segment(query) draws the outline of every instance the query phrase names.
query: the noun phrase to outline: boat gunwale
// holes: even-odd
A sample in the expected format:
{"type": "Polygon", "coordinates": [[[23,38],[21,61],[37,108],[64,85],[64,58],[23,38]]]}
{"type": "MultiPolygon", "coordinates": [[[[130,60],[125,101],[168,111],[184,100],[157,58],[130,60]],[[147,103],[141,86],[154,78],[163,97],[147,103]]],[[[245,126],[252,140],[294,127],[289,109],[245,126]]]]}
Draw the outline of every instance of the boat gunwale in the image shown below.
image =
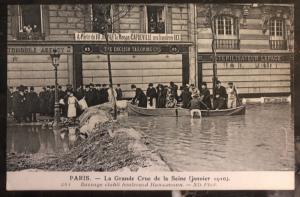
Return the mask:
{"type": "MultiPolygon", "coordinates": [[[[174,110],[178,109],[176,110],[180,109],[179,110],[189,111],[191,109],[181,108],[147,108],[139,107],[130,103],[129,102],[128,106],[134,108],[145,110],[154,110],[161,109],[174,110]]],[[[224,109],[216,110],[199,110],[202,112],[223,112],[232,111],[242,108],[246,108],[246,105],[243,105],[239,106],[235,108],[224,109]]]]}

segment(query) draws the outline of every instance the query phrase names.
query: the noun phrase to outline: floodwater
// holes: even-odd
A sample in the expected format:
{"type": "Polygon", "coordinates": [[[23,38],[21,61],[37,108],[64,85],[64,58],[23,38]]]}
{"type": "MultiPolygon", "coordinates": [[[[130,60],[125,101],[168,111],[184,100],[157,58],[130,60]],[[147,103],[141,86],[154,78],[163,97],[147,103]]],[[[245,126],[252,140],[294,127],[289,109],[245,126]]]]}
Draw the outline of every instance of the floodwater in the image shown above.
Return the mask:
{"type": "MultiPolygon", "coordinates": [[[[230,170],[234,171],[285,170],[293,170],[294,166],[294,146],[293,123],[291,108],[291,104],[266,104],[262,105],[247,105],[246,116],[210,117],[205,117],[201,119],[191,119],[188,117],[152,117],[124,116],[120,117],[120,122],[141,132],[147,136],[151,146],[159,152],[170,167],[176,171],[226,171],[230,170]]],[[[69,150],[71,139],[75,137],[74,132],[68,133],[56,133],[49,129],[36,126],[9,127],[7,135],[7,151],[21,153],[39,153],[48,154],[65,151],[69,150]]]]}
{"type": "Polygon", "coordinates": [[[149,138],[150,142],[160,153],[164,159],[173,170],[178,171],[234,171],[287,170],[293,170],[294,166],[294,148],[293,119],[290,104],[265,104],[263,105],[247,105],[246,116],[209,117],[205,117],[201,119],[191,119],[188,117],[172,118],[174,117],[128,117],[126,123],[130,126],[145,133],[149,138]]]}

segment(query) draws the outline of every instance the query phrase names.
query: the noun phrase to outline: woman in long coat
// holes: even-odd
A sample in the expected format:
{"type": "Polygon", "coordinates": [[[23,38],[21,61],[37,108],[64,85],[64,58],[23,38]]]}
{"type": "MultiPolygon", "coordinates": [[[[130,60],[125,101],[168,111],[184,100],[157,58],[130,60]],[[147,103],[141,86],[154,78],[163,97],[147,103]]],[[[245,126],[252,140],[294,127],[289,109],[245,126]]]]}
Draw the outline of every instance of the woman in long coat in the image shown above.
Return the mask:
{"type": "Polygon", "coordinates": [[[67,117],[71,119],[75,120],[76,116],[76,103],[78,102],[73,92],[69,92],[68,95],[69,93],[68,102],[68,108],[67,117]]]}

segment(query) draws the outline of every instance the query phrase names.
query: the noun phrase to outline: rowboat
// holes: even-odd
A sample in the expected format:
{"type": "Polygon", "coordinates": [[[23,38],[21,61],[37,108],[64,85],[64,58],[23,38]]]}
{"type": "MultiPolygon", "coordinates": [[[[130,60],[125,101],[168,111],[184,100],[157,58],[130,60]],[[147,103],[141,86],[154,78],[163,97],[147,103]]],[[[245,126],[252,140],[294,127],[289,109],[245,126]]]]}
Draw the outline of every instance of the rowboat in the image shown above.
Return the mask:
{"type": "MultiPolygon", "coordinates": [[[[137,106],[130,103],[128,103],[128,115],[149,116],[156,116],[175,117],[190,116],[190,111],[189,109],[179,108],[142,108],[137,106]]],[[[241,106],[234,108],[218,110],[201,110],[201,115],[205,117],[220,116],[244,115],[246,110],[246,106],[245,105],[241,105],[241,106]]]]}

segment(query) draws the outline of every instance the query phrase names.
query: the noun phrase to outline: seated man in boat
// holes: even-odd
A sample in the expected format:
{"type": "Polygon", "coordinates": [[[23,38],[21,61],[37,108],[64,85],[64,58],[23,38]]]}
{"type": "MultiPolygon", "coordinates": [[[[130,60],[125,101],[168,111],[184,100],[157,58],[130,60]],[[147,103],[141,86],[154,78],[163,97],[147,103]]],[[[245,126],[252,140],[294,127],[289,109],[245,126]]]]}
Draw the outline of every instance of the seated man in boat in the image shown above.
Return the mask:
{"type": "Polygon", "coordinates": [[[214,109],[218,110],[221,109],[226,109],[227,107],[227,101],[226,103],[227,97],[227,93],[225,87],[220,84],[222,83],[218,80],[216,83],[215,93],[214,104],[214,109]]]}
{"type": "Polygon", "coordinates": [[[237,104],[237,98],[238,100],[237,95],[238,95],[237,90],[234,84],[232,83],[234,82],[230,82],[229,81],[227,90],[228,96],[228,102],[227,104],[228,108],[236,108],[237,104]]]}
{"type": "Polygon", "coordinates": [[[198,114],[199,117],[201,117],[201,110],[200,112],[201,101],[198,94],[194,94],[192,97],[192,99],[189,104],[189,108],[191,111],[191,117],[194,117],[196,113],[197,114],[198,114]]]}
{"type": "Polygon", "coordinates": [[[206,82],[203,82],[201,85],[200,96],[201,102],[202,100],[201,105],[201,109],[209,109],[213,108],[211,106],[211,97],[209,89],[208,90],[206,82]]]}
{"type": "Polygon", "coordinates": [[[143,91],[141,90],[143,89],[137,88],[133,83],[131,86],[131,89],[135,91],[135,95],[134,98],[133,98],[131,103],[133,104],[137,104],[135,103],[138,102],[138,107],[148,108],[147,107],[147,98],[143,91]]]}
{"type": "Polygon", "coordinates": [[[166,104],[166,108],[175,108],[177,105],[177,100],[176,100],[174,95],[172,93],[169,97],[169,98],[166,104]]]}

